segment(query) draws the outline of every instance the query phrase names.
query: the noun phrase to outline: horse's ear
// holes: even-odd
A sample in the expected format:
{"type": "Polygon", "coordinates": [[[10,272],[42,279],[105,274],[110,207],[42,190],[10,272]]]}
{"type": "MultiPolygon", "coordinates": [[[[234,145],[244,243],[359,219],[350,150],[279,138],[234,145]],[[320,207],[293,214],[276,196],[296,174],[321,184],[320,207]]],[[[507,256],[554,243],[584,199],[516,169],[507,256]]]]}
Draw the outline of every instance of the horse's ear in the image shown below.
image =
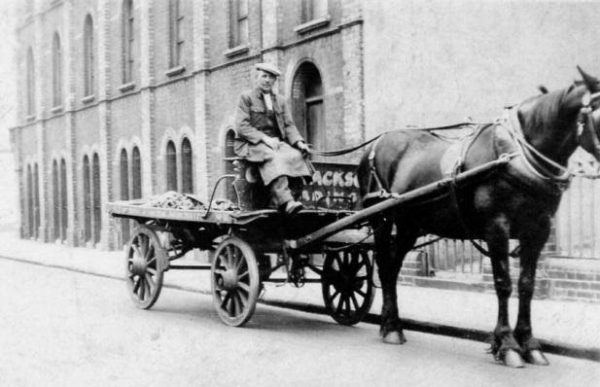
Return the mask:
{"type": "Polygon", "coordinates": [[[594,77],[582,70],[580,66],[577,66],[577,68],[580,73],[582,77],[584,82],[589,90],[592,92],[596,92],[600,91],[600,80],[594,77]]]}

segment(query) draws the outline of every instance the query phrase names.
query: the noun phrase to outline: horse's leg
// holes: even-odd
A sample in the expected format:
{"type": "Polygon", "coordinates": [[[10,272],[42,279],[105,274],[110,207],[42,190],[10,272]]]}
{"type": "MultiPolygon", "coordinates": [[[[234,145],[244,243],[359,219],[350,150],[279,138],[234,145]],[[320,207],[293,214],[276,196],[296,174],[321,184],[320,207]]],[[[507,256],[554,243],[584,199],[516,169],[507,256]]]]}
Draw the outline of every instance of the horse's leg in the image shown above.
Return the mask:
{"type": "Polygon", "coordinates": [[[391,243],[392,217],[391,213],[385,213],[372,219],[372,227],[374,231],[375,247],[375,258],[377,265],[382,288],[382,295],[383,299],[381,317],[380,335],[385,343],[401,344],[406,341],[401,329],[398,314],[396,288],[397,277],[400,266],[390,253],[391,243]]]}
{"type": "Polygon", "coordinates": [[[515,329],[515,336],[521,347],[526,361],[533,364],[540,365],[548,365],[549,363],[541,350],[541,346],[539,342],[532,334],[531,316],[531,301],[534,291],[536,269],[539,256],[542,249],[550,233],[550,220],[546,218],[538,222],[527,227],[527,233],[520,236],[520,257],[521,271],[519,281],[519,309],[517,323],[515,329]]]}
{"type": "Polygon", "coordinates": [[[500,216],[493,220],[491,224],[487,229],[486,239],[488,244],[493,273],[495,288],[498,300],[498,317],[496,326],[493,335],[492,352],[497,359],[501,360],[507,365],[513,367],[523,367],[524,363],[520,355],[520,348],[514,337],[509,323],[508,302],[512,289],[511,279],[509,274],[508,245],[510,228],[507,220],[504,216],[500,216]]]}

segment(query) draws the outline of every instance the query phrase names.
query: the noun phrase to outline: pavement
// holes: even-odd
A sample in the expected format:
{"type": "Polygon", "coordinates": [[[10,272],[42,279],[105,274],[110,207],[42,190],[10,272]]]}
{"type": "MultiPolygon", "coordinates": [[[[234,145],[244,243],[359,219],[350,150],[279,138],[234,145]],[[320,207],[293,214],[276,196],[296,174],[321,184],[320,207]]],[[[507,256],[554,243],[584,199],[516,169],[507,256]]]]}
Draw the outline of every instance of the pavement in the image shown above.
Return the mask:
{"type": "MultiPolygon", "coordinates": [[[[400,316],[405,321],[406,335],[410,341],[410,330],[455,336],[484,342],[495,325],[497,313],[497,303],[495,294],[418,287],[398,284],[398,293],[400,316]]],[[[541,340],[547,352],[600,361],[600,303],[533,299],[532,304],[532,320],[536,337],[541,340]]],[[[72,247],[57,243],[46,243],[18,238],[16,231],[0,229],[0,259],[7,259],[121,280],[124,275],[124,251],[104,251],[86,248],[72,247]]],[[[283,286],[267,283],[265,292],[261,299],[263,303],[320,313],[324,312],[320,284],[307,284],[299,289],[287,284],[283,286]]],[[[210,295],[209,273],[205,271],[171,270],[165,274],[164,286],[210,295]]],[[[378,289],[371,312],[365,322],[377,323],[381,306],[381,293],[378,289]]],[[[198,254],[189,254],[176,264],[198,264],[198,254]]],[[[510,301],[510,316],[514,325],[517,314],[517,300],[514,296],[510,301]]],[[[123,297],[128,297],[124,286],[123,297]]]]}

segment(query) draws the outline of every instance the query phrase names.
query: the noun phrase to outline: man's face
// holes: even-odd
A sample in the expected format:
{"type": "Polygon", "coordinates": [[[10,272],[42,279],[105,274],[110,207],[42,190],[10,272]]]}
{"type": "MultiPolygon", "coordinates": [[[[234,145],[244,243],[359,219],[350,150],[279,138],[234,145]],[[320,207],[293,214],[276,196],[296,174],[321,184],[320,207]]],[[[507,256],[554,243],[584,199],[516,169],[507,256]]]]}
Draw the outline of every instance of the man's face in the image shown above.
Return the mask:
{"type": "Polygon", "coordinates": [[[258,84],[259,88],[264,92],[270,92],[272,89],[275,82],[277,78],[273,74],[263,71],[259,71],[257,76],[258,84]]]}

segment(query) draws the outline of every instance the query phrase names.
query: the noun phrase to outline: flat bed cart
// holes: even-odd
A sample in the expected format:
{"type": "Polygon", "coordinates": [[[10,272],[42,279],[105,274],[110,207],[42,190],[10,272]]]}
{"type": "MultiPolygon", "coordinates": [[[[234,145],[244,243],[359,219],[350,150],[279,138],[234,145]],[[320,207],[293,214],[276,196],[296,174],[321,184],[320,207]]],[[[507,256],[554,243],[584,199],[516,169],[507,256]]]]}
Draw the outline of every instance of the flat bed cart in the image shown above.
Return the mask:
{"type": "Polygon", "coordinates": [[[374,297],[372,260],[370,256],[373,245],[364,229],[370,218],[398,206],[413,206],[448,194],[451,188],[462,187],[476,182],[510,161],[510,156],[504,155],[498,159],[461,173],[418,188],[400,195],[382,192],[377,195],[377,203],[360,211],[317,209],[303,210],[290,219],[274,210],[235,211],[185,210],[148,207],[136,201],[109,203],[111,216],[134,219],[139,223],[129,243],[126,254],[126,279],[131,297],[139,308],[149,309],[160,295],[164,272],[175,269],[207,269],[211,271],[211,284],[214,304],[222,321],[230,326],[240,326],[251,319],[263,282],[277,281],[269,278],[275,270],[285,266],[287,275],[284,280],[299,286],[308,280],[304,276],[304,268],[308,268],[319,274],[325,305],[332,317],[339,323],[349,325],[359,322],[370,309],[374,297]],[[214,251],[211,265],[178,266],[171,263],[194,248],[214,251]],[[321,267],[306,258],[312,254],[321,254],[325,257],[321,267]],[[274,266],[266,254],[276,255],[277,259],[274,266]]]}
{"type": "Polygon", "coordinates": [[[109,202],[109,211],[112,216],[136,220],[138,224],[126,249],[126,280],[130,296],[139,308],[150,309],[160,295],[165,271],[180,269],[210,270],[211,285],[214,304],[220,318],[226,325],[241,326],[251,318],[264,282],[288,282],[299,287],[308,282],[321,282],[325,306],[332,317],[341,324],[350,325],[358,323],[371,307],[374,297],[372,260],[370,254],[372,243],[365,230],[357,228],[344,230],[302,251],[292,251],[286,247],[286,241],[304,236],[353,213],[347,210],[311,209],[303,210],[290,219],[277,211],[268,209],[252,211],[188,210],[145,206],[143,201],[109,202]],[[173,262],[193,249],[207,250],[211,252],[211,265],[177,265],[173,262]],[[305,268],[318,274],[321,279],[305,277],[305,268]],[[285,278],[279,275],[272,276],[276,271],[285,273],[285,278]]]}

